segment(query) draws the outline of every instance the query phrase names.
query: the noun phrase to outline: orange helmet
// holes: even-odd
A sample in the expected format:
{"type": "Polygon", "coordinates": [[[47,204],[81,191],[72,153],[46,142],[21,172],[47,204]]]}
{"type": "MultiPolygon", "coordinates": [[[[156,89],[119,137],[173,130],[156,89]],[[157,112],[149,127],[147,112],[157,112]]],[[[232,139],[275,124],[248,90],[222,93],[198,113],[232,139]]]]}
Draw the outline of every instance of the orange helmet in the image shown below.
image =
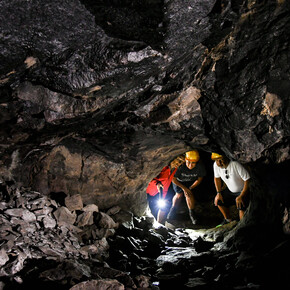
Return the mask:
{"type": "Polygon", "coordinates": [[[211,158],[212,160],[216,160],[222,158],[223,156],[217,153],[212,153],[211,158]]]}
{"type": "Polygon", "coordinates": [[[199,154],[197,150],[194,150],[186,152],[185,159],[191,162],[198,162],[200,158],[199,154]]]}

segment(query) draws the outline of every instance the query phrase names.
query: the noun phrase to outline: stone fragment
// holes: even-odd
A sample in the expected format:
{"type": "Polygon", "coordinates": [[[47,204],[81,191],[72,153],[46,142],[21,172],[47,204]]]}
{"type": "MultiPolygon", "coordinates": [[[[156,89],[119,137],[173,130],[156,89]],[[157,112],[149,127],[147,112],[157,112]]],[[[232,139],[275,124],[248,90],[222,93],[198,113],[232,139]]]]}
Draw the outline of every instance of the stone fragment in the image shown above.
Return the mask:
{"type": "Polygon", "coordinates": [[[22,225],[18,231],[24,236],[28,234],[29,233],[35,233],[37,229],[36,225],[34,224],[36,223],[26,223],[22,224],[22,225]]]}
{"type": "Polygon", "coordinates": [[[0,282],[0,290],[4,290],[5,288],[5,283],[1,281],[0,282]]]}
{"type": "Polygon", "coordinates": [[[53,211],[53,208],[49,207],[43,207],[45,208],[38,209],[33,211],[33,212],[36,216],[40,216],[47,215],[53,211]]]}
{"type": "Polygon", "coordinates": [[[103,278],[113,279],[117,278],[120,281],[125,285],[126,289],[135,289],[137,288],[132,278],[126,273],[122,271],[108,267],[99,267],[95,269],[100,277],[101,276],[103,278]]]}
{"type": "Polygon", "coordinates": [[[3,249],[1,249],[0,252],[0,266],[2,266],[6,264],[7,261],[8,263],[9,259],[8,255],[7,255],[5,250],[3,249]]]}
{"type": "Polygon", "coordinates": [[[197,252],[205,252],[212,248],[214,246],[214,242],[209,241],[205,241],[203,238],[199,237],[194,241],[194,247],[197,252]]]}
{"type": "Polygon", "coordinates": [[[68,243],[67,241],[63,243],[67,252],[70,254],[74,254],[76,255],[78,254],[78,250],[69,242],[68,243]]]}
{"type": "Polygon", "coordinates": [[[51,217],[47,216],[43,218],[43,224],[45,228],[54,228],[56,226],[56,222],[55,219],[54,219],[51,217]]]}
{"type": "Polygon", "coordinates": [[[188,282],[187,282],[186,286],[191,289],[207,289],[207,284],[205,280],[202,278],[197,277],[193,278],[189,278],[188,282]]]}
{"type": "Polygon", "coordinates": [[[106,251],[109,249],[109,245],[106,239],[107,238],[103,238],[100,240],[95,241],[95,243],[90,245],[84,246],[81,249],[82,253],[84,251],[89,253],[90,254],[103,255],[107,255],[106,251]]]}
{"type": "Polygon", "coordinates": [[[58,226],[62,227],[62,230],[64,230],[64,227],[68,229],[69,231],[70,232],[75,233],[79,233],[83,231],[79,228],[69,223],[62,221],[61,221],[57,223],[58,225],[58,226]]]}
{"type": "Polygon", "coordinates": [[[33,213],[26,209],[21,209],[16,208],[18,209],[9,209],[5,211],[5,213],[11,216],[17,217],[21,217],[24,220],[28,222],[35,221],[36,221],[36,217],[33,213]]]}
{"type": "Polygon", "coordinates": [[[149,280],[150,282],[150,277],[143,275],[138,275],[140,276],[136,276],[135,279],[137,283],[136,283],[138,288],[148,288],[150,287],[149,280]]]}
{"type": "Polygon", "coordinates": [[[57,252],[55,248],[53,250],[50,246],[49,248],[49,245],[44,245],[46,246],[40,247],[38,248],[46,255],[50,257],[55,257],[64,256],[62,255],[61,255],[57,252]]]}
{"type": "Polygon", "coordinates": [[[28,201],[26,205],[29,205],[31,209],[32,210],[41,209],[45,207],[46,206],[52,205],[51,204],[51,203],[48,199],[47,197],[40,197],[40,198],[28,201]]]}
{"type": "Polygon", "coordinates": [[[75,213],[71,213],[68,209],[69,208],[64,207],[60,207],[55,211],[54,210],[53,214],[56,219],[58,224],[60,224],[62,222],[70,224],[74,224],[74,223],[76,220],[76,215],[75,213]]]}
{"type": "Polygon", "coordinates": [[[114,235],[115,234],[115,230],[113,229],[108,229],[100,228],[102,229],[97,229],[93,231],[92,230],[92,235],[94,239],[102,239],[103,237],[106,238],[114,235]]]}
{"type": "Polygon", "coordinates": [[[56,208],[58,207],[58,205],[56,201],[54,200],[49,201],[52,203],[50,204],[56,208]]]}
{"type": "Polygon", "coordinates": [[[103,253],[101,251],[97,246],[93,245],[88,245],[81,247],[81,253],[85,253],[84,252],[89,254],[93,254],[98,255],[103,253]]]}
{"type": "Polygon", "coordinates": [[[9,240],[7,241],[11,240],[15,240],[18,236],[19,238],[20,234],[13,232],[9,234],[2,237],[4,240],[9,240]]]}
{"type": "Polygon", "coordinates": [[[83,213],[78,216],[77,221],[77,226],[82,227],[88,225],[92,225],[94,223],[93,216],[93,212],[91,211],[87,211],[83,213]]]}
{"type": "Polygon", "coordinates": [[[89,211],[94,212],[99,212],[99,209],[97,205],[93,204],[88,204],[90,205],[86,205],[83,209],[83,211],[87,212],[87,211],[91,212],[89,211]]]}
{"type": "Polygon", "coordinates": [[[10,224],[6,223],[4,224],[2,219],[1,218],[0,222],[2,222],[2,224],[0,224],[0,232],[9,231],[13,230],[12,229],[10,224]]]}
{"type": "Polygon", "coordinates": [[[25,260],[27,259],[27,255],[24,252],[18,251],[17,259],[11,263],[12,266],[10,270],[11,272],[11,274],[15,274],[22,270],[24,265],[25,260]]]}
{"type": "Polygon", "coordinates": [[[98,280],[94,280],[82,282],[74,286],[69,290],[88,290],[101,289],[120,290],[124,290],[125,288],[123,284],[122,284],[118,281],[114,279],[102,279],[98,280]]]}
{"type": "Polygon", "coordinates": [[[102,239],[95,241],[94,245],[95,245],[100,249],[102,249],[102,251],[107,251],[109,249],[109,245],[106,239],[107,238],[102,238],[102,239]]]}
{"type": "Polygon", "coordinates": [[[8,252],[10,252],[10,251],[14,246],[14,244],[15,246],[14,241],[10,240],[4,244],[1,248],[3,249],[1,250],[5,250],[6,254],[8,252]]]}
{"type": "Polygon", "coordinates": [[[285,207],[284,210],[282,221],[283,225],[283,229],[284,233],[289,235],[290,233],[290,208],[285,207]]]}
{"type": "MultiPolygon", "coordinates": [[[[201,256],[199,253],[198,255],[194,249],[195,248],[186,247],[188,248],[183,248],[171,247],[173,248],[169,248],[165,251],[156,259],[156,263],[158,267],[163,267],[163,265],[168,264],[176,265],[179,261],[184,260],[192,260],[201,256]]],[[[202,258],[199,259],[202,260],[202,258]]]]}
{"type": "Polygon", "coordinates": [[[116,228],[120,225],[118,223],[114,223],[116,222],[108,215],[102,212],[99,214],[101,214],[101,218],[99,222],[99,226],[105,228],[116,228]]]}
{"type": "Polygon", "coordinates": [[[7,208],[8,206],[6,202],[0,202],[0,210],[8,209],[7,208]]]}
{"type": "Polygon", "coordinates": [[[114,215],[120,212],[121,208],[120,206],[115,206],[111,208],[105,213],[109,215],[114,215]]]}
{"type": "Polygon", "coordinates": [[[71,211],[78,210],[82,210],[83,208],[83,203],[82,198],[80,194],[75,194],[77,195],[67,196],[65,199],[65,204],[67,208],[71,211]]]}

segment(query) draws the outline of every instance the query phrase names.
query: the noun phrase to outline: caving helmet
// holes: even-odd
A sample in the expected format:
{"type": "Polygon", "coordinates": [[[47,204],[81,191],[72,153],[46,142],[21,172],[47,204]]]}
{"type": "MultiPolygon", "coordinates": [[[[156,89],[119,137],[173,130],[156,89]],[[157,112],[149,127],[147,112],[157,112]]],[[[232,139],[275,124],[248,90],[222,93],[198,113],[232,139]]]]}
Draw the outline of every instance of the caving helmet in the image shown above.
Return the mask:
{"type": "Polygon", "coordinates": [[[199,154],[197,150],[194,150],[186,152],[185,159],[191,162],[198,162],[200,158],[199,154]]]}
{"type": "Polygon", "coordinates": [[[223,156],[217,153],[212,153],[211,158],[212,160],[216,160],[222,158],[223,156]]]}

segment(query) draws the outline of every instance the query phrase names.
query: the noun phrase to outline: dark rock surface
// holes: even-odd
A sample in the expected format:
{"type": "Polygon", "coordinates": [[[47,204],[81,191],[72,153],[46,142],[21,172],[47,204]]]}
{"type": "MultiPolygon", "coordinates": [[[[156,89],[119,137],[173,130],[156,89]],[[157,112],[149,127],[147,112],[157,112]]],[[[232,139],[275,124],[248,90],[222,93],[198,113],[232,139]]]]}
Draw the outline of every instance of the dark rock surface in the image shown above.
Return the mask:
{"type": "MultiPolygon", "coordinates": [[[[239,249],[235,235],[240,230],[236,220],[222,227],[191,229],[180,228],[170,229],[161,225],[154,226],[152,217],[137,217],[116,207],[101,213],[96,206],[92,205],[74,210],[70,210],[55,200],[25,188],[19,188],[2,184],[2,194],[4,186],[8,194],[1,204],[0,217],[1,221],[0,232],[1,239],[0,264],[0,273],[1,289],[25,289],[29,288],[58,289],[166,289],[170,287],[184,289],[246,289],[250,288],[261,289],[271,289],[269,287],[278,287],[288,281],[286,263],[289,258],[289,241],[285,237],[276,241],[272,249],[261,252],[261,243],[251,251],[239,249]],[[92,220],[87,219],[87,223],[80,223],[82,214],[92,212],[92,220]],[[265,277],[266,273],[272,274],[265,277]]],[[[244,229],[244,234],[253,236],[249,227],[244,229]]]]}
{"type": "Polygon", "coordinates": [[[143,192],[148,182],[169,160],[193,146],[208,152],[221,147],[229,156],[244,163],[255,162],[265,164],[286,163],[289,158],[289,77],[287,59],[288,53],[289,3],[285,1],[270,1],[263,4],[255,1],[164,1],[51,1],[42,7],[42,1],[1,1],[1,28],[3,36],[0,52],[1,62],[1,148],[1,175],[4,180],[11,179],[46,194],[51,192],[80,193],[86,201],[94,202],[98,200],[101,207],[107,203],[121,203],[125,206],[129,197],[132,201],[137,213],[143,213],[145,202],[143,192]]]}
{"type": "MultiPolygon", "coordinates": [[[[251,186],[251,204],[244,219],[238,226],[233,237],[233,244],[237,250],[255,254],[276,265],[275,255],[289,246],[280,235],[289,237],[289,107],[289,56],[290,2],[285,0],[256,1],[252,0],[176,0],[152,1],[108,0],[36,1],[2,0],[0,6],[0,178],[3,183],[12,182],[18,189],[22,186],[38,193],[41,205],[32,213],[19,193],[15,209],[5,202],[11,193],[4,189],[1,207],[10,240],[18,236],[16,229],[23,231],[21,225],[29,224],[28,231],[35,233],[40,218],[46,231],[52,231],[61,218],[78,224],[70,227],[69,231],[75,231],[78,225],[91,224],[93,218],[113,226],[112,220],[103,220],[103,214],[91,214],[94,210],[78,213],[79,209],[69,210],[69,201],[65,204],[63,196],[74,199],[79,196],[84,206],[96,204],[100,213],[117,206],[138,216],[142,215],[146,208],[145,188],[150,180],[175,156],[192,148],[198,148],[209,172],[201,188],[209,198],[213,194],[211,150],[221,149],[230,157],[243,163],[250,168],[253,179],[251,186]],[[51,206],[45,204],[51,196],[60,201],[57,214],[52,216],[51,206]],[[11,229],[10,222],[15,222],[11,229]]],[[[190,277],[189,287],[206,287],[201,277],[190,277]]],[[[102,230],[94,231],[94,237],[110,236],[112,228],[103,226],[102,230]]],[[[12,268],[18,269],[27,253],[23,250],[12,268]]],[[[1,264],[7,264],[7,251],[1,249],[1,264]]],[[[136,238],[128,241],[138,250],[139,242],[136,238]]],[[[173,280],[182,279],[182,275],[174,270],[173,280]]],[[[119,287],[111,274],[112,287],[119,287]]],[[[139,277],[140,283],[147,283],[145,278],[139,277]]],[[[61,250],[54,255],[65,255],[61,250]]],[[[203,269],[211,276],[213,271],[203,269]]],[[[246,254],[242,262],[248,263],[246,254]]],[[[138,251],[131,259],[137,259],[138,251]]],[[[152,234],[151,239],[159,239],[152,234]]]]}

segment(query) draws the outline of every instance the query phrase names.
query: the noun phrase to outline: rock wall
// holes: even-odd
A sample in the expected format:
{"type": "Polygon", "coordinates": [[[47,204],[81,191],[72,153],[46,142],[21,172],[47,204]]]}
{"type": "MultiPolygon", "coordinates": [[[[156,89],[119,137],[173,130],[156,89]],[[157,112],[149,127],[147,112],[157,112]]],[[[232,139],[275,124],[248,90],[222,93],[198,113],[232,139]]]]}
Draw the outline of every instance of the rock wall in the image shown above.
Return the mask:
{"type": "MultiPolygon", "coordinates": [[[[171,159],[191,148],[199,148],[209,162],[210,151],[220,148],[232,158],[267,173],[272,172],[266,165],[284,164],[288,169],[289,153],[289,56],[289,1],[227,1],[205,0],[144,1],[64,1],[52,0],[45,4],[41,1],[4,0],[0,2],[2,40],[0,44],[0,101],[1,122],[0,147],[0,172],[2,180],[11,180],[46,194],[63,192],[67,195],[81,194],[85,203],[95,202],[101,208],[110,207],[116,204],[133,209],[138,215],[145,211],[145,186],[171,159]]],[[[273,191],[267,193],[257,190],[257,201],[267,196],[265,208],[271,208],[272,198],[279,204],[280,200],[273,191]]]]}

